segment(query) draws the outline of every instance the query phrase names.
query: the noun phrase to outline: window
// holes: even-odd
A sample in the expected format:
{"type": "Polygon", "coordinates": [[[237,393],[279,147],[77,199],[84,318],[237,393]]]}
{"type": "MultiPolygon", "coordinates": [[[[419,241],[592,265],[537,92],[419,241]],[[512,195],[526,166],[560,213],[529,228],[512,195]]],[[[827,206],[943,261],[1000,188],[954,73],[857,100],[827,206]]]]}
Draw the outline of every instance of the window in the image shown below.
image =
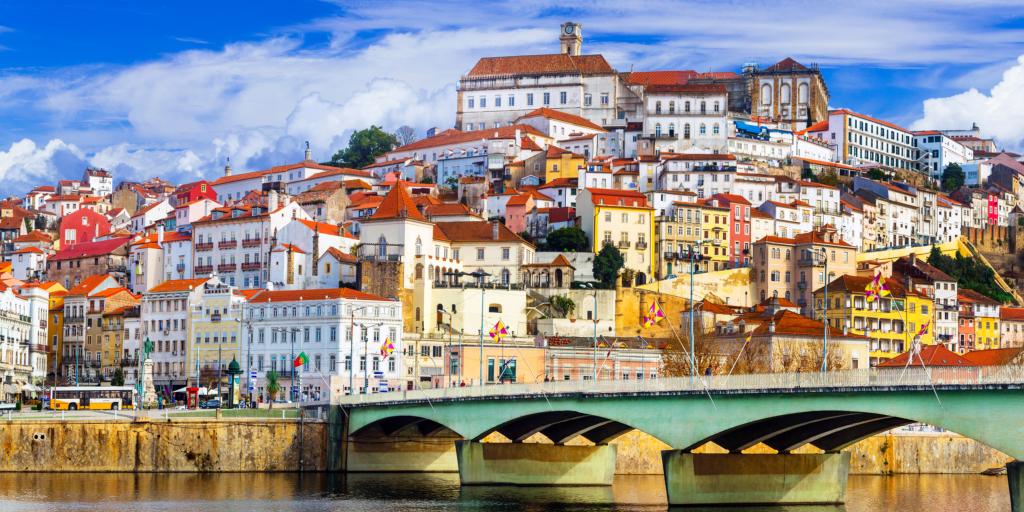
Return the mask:
{"type": "Polygon", "coordinates": [[[494,106],[497,107],[501,107],[501,97],[500,95],[496,95],[494,98],[494,106]]]}
{"type": "Polygon", "coordinates": [[[605,106],[609,105],[609,94],[607,93],[602,93],[601,96],[601,105],[605,106]]]}
{"type": "Polygon", "coordinates": [[[592,104],[592,95],[588,93],[584,95],[584,106],[591,106],[592,104]]]}
{"type": "Polygon", "coordinates": [[[474,108],[475,104],[475,100],[474,97],[469,97],[468,100],[468,108],[470,109],[474,108]]]}
{"type": "Polygon", "coordinates": [[[510,248],[506,247],[502,247],[502,260],[506,261],[510,259],[510,248]]]}
{"type": "Polygon", "coordinates": [[[477,248],[476,260],[481,261],[484,259],[484,248],[477,248]]]}
{"type": "Polygon", "coordinates": [[[527,93],[526,98],[527,106],[531,106],[534,104],[534,100],[533,93],[527,93]]]}
{"type": "Polygon", "coordinates": [[[515,96],[510,94],[507,98],[507,103],[509,107],[514,107],[515,105],[515,96]]]}
{"type": "Polygon", "coordinates": [[[486,108],[486,98],[482,96],[479,98],[480,108],[486,108]]]}
{"type": "Polygon", "coordinates": [[[546,105],[550,105],[550,93],[546,92],[544,93],[543,94],[543,103],[546,107],[546,105]]]}
{"type": "Polygon", "coordinates": [[[567,92],[564,91],[559,93],[560,99],[560,103],[563,104],[563,105],[567,103],[567,92]]]}

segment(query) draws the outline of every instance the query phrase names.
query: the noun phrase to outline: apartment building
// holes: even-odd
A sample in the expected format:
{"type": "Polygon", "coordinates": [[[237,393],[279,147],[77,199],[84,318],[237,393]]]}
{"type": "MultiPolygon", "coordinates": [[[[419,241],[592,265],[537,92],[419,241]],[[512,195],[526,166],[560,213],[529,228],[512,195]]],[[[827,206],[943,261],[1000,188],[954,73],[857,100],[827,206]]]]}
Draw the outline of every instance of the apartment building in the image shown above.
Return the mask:
{"type": "Polygon", "coordinates": [[[577,213],[580,218],[581,229],[591,235],[592,250],[597,254],[605,244],[614,244],[623,254],[626,270],[633,274],[633,281],[637,284],[644,284],[651,279],[655,272],[655,261],[653,257],[654,227],[653,209],[648,205],[646,196],[640,192],[614,189],[586,188],[581,191],[577,200],[577,213]]]}

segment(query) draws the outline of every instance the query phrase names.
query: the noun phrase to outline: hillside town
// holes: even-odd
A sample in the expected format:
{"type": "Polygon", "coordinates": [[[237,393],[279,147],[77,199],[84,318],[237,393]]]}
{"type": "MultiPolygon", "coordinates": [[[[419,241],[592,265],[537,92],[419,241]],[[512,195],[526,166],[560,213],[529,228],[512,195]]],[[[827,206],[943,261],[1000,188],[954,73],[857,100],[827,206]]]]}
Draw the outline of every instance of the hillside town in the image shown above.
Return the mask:
{"type": "Polygon", "coordinates": [[[218,385],[237,373],[250,400],[326,401],[341,395],[510,382],[642,380],[679,375],[831,370],[914,365],[987,366],[1016,360],[1024,346],[1024,259],[1024,156],[1003,149],[979,125],[914,131],[863,112],[834,106],[820,68],[788,58],[721,71],[614,69],[602,55],[585,53],[582,25],[568,22],[547,54],[484,57],[457,79],[452,126],[392,133],[376,126],[356,133],[386,141],[382,149],[357,155],[356,139],[338,158],[297,149],[295,160],[264,169],[233,169],[229,161],[205,180],[177,184],[172,176],[132,182],[101,168],[83,168],[81,178],[43,184],[0,203],[0,403],[28,400],[55,386],[94,384],[134,385],[147,378],[163,400],[181,401],[181,388],[218,385]]]}

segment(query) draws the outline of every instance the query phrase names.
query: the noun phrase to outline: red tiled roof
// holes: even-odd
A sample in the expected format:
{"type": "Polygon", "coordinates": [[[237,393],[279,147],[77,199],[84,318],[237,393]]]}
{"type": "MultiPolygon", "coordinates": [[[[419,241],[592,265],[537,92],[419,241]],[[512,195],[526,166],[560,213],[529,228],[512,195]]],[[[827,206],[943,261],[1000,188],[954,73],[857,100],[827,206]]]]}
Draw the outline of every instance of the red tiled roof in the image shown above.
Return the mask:
{"type": "Polygon", "coordinates": [[[301,254],[306,254],[307,252],[299,247],[292,244],[283,243],[277,248],[273,249],[273,252],[293,252],[301,254]]]}
{"type": "Polygon", "coordinates": [[[745,198],[741,196],[736,194],[726,193],[719,193],[712,196],[711,199],[721,199],[727,202],[732,203],[736,203],[746,205],[752,204],[745,198]]]}
{"type": "Polygon", "coordinates": [[[646,195],[636,191],[613,189],[587,188],[591,195],[592,203],[596,206],[621,206],[645,208],[648,207],[647,199],[646,195]]]}
{"type": "Polygon", "coordinates": [[[382,297],[348,288],[332,288],[327,289],[281,290],[261,290],[248,299],[250,303],[275,303],[308,300],[340,299],[389,301],[391,300],[382,297]]]}
{"type": "Polygon", "coordinates": [[[735,155],[727,153],[719,154],[694,154],[672,153],[661,153],[661,160],[675,160],[694,161],[717,160],[727,160],[732,161],[736,160],[735,155]]]}
{"type": "Polygon", "coordinates": [[[53,240],[48,234],[40,230],[33,230],[12,240],[13,243],[20,243],[43,242],[49,243],[53,240]]]}
{"type": "Polygon", "coordinates": [[[690,70],[663,70],[659,71],[653,71],[631,72],[626,75],[626,81],[631,85],[641,85],[647,87],[655,85],[679,85],[686,84],[689,79],[697,77],[699,75],[696,71],[690,70]]]}
{"type": "Polygon", "coordinates": [[[545,55],[530,55],[481,58],[467,74],[467,78],[474,78],[492,76],[515,75],[579,74],[584,75],[611,74],[615,72],[603,57],[598,55],[543,54],[545,55]]]}
{"type": "MultiPolygon", "coordinates": [[[[932,367],[950,367],[954,366],[959,367],[974,367],[979,365],[965,357],[950,351],[943,345],[938,345],[925,345],[921,347],[920,358],[914,357],[912,364],[921,364],[922,360],[925,366],[932,367]]],[[[911,356],[911,352],[907,351],[877,365],[880,368],[902,368],[906,366],[911,356]]]]}
{"type": "Polygon", "coordinates": [[[471,131],[463,131],[452,129],[446,130],[432,137],[419,140],[395,149],[391,152],[404,152],[449,145],[491,139],[514,139],[518,129],[520,136],[533,135],[541,137],[547,137],[544,133],[529,125],[518,124],[509,126],[471,131]]]}
{"type": "Polygon", "coordinates": [[[991,298],[976,291],[965,288],[958,288],[958,300],[961,302],[966,302],[979,303],[987,305],[999,305],[999,302],[991,298]]]}
{"type": "Polygon", "coordinates": [[[326,254],[330,255],[340,262],[349,263],[355,263],[358,261],[356,256],[354,255],[343,253],[340,249],[333,247],[327,248],[326,254]]]}
{"type": "Polygon", "coordinates": [[[168,280],[161,283],[149,290],[149,293],[163,293],[187,291],[192,291],[205,283],[210,278],[198,278],[196,279],[190,279],[168,280]]]}
{"type": "Polygon", "coordinates": [[[497,222],[462,221],[454,222],[439,222],[434,224],[446,239],[455,242],[486,242],[490,241],[501,242],[519,242],[526,243],[521,237],[506,227],[503,223],[497,222]],[[497,239],[494,238],[494,224],[498,224],[497,239]]]}
{"type": "Polygon", "coordinates": [[[517,119],[517,121],[535,117],[544,117],[587,128],[603,132],[607,131],[602,127],[585,118],[557,110],[545,107],[541,107],[526,114],[517,119]]]}
{"type": "Polygon", "coordinates": [[[720,84],[659,84],[657,85],[651,85],[646,88],[648,93],[672,93],[695,94],[726,94],[725,86],[720,84]]]}
{"type": "Polygon", "coordinates": [[[223,176],[212,182],[214,186],[240,181],[253,178],[258,178],[268,174],[283,172],[300,168],[304,168],[315,169],[325,171],[325,173],[321,173],[306,179],[337,175],[352,175],[366,177],[373,176],[368,171],[324,165],[311,161],[297,162],[299,163],[287,164],[273,167],[269,169],[254,171],[228,176],[223,176]]]}
{"type": "Polygon", "coordinates": [[[578,185],[578,178],[558,178],[549,182],[538,187],[539,189],[556,188],[566,187],[571,188],[576,188],[578,185]]]}
{"type": "Polygon", "coordinates": [[[442,203],[440,204],[428,206],[425,210],[426,215],[429,217],[447,216],[466,215],[472,215],[472,213],[467,206],[461,203],[442,203]]]}
{"type": "Polygon", "coordinates": [[[123,238],[115,238],[104,240],[78,243],[68,248],[59,251],[50,259],[55,261],[62,260],[78,259],[88,257],[94,257],[109,254],[122,247],[130,241],[130,238],[125,237],[123,238]]]}
{"type": "Polygon", "coordinates": [[[391,189],[381,202],[374,213],[369,218],[369,220],[374,220],[404,218],[426,222],[426,220],[417,208],[404,185],[398,184],[391,189]]]}
{"type": "Polygon", "coordinates": [[[1024,321],[1024,307],[1010,307],[1004,306],[1000,308],[1000,320],[1005,321],[1024,321]]]}
{"type": "Polygon", "coordinates": [[[67,295],[71,296],[78,295],[87,295],[91,292],[108,278],[112,278],[113,277],[106,274],[89,275],[83,279],[75,286],[68,291],[67,295]]]}
{"type": "Polygon", "coordinates": [[[18,250],[13,253],[14,254],[34,253],[38,253],[42,254],[44,251],[34,246],[30,246],[18,250]]]}
{"type": "Polygon", "coordinates": [[[575,220],[575,208],[571,207],[554,207],[549,209],[548,214],[548,223],[554,223],[567,222],[575,220]]]}
{"type": "Polygon", "coordinates": [[[764,70],[766,72],[777,72],[800,71],[806,71],[809,69],[790,57],[784,59],[769,67],[764,70]]]}
{"type": "Polygon", "coordinates": [[[341,236],[341,227],[333,224],[302,219],[296,219],[302,224],[311,230],[319,233],[337,236],[341,236]]]}
{"type": "Polygon", "coordinates": [[[979,366],[1003,366],[1013,363],[1020,355],[1024,348],[1020,347],[1011,347],[1007,348],[971,351],[964,354],[963,357],[979,366]]]}

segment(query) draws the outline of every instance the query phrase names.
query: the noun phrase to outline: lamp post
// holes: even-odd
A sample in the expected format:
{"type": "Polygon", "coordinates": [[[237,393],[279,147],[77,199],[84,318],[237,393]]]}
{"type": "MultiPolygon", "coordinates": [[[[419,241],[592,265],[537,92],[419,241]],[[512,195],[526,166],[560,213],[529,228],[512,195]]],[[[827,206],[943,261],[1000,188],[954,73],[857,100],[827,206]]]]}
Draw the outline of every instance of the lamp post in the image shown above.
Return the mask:
{"type": "MultiPolygon", "coordinates": [[[[299,391],[298,387],[302,385],[300,381],[297,385],[296,380],[297,372],[295,362],[294,346],[296,337],[294,334],[290,336],[290,344],[291,358],[289,362],[291,365],[289,382],[290,386],[289,396],[291,400],[297,401],[297,395],[299,395],[299,391]]],[[[290,333],[301,332],[301,329],[296,327],[289,328],[283,327],[274,329],[288,336],[290,333]]]]}
{"type": "Polygon", "coordinates": [[[715,244],[715,240],[705,239],[703,240],[697,240],[688,248],[688,255],[690,263],[689,268],[689,278],[690,282],[689,299],[689,338],[690,350],[689,355],[690,363],[691,377],[696,377],[697,374],[695,352],[695,315],[694,292],[695,285],[694,281],[695,269],[696,264],[703,260],[701,247],[704,243],[715,244]]]}
{"type": "Polygon", "coordinates": [[[592,290],[594,301],[594,311],[593,348],[593,362],[592,377],[595,382],[598,380],[597,355],[598,351],[598,337],[597,333],[598,327],[598,313],[597,290],[596,281],[582,282],[581,287],[592,290]]]}
{"type": "Polygon", "coordinates": [[[355,331],[355,325],[354,316],[356,311],[362,311],[368,308],[369,306],[349,307],[350,320],[349,367],[349,380],[350,388],[349,395],[355,395],[354,383],[355,361],[354,345],[355,331]]]}
{"type": "Polygon", "coordinates": [[[819,253],[824,265],[823,311],[823,359],[821,369],[822,372],[827,371],[829,322],[828,315],[828,307],[829,303],[828,296],[828,286],[830,279],[828,268],[828,256],[826,248],[822,248],[819,252],[815,251],[814,255],[818,257],[819,253]]]}
{"type": "Polygon", "coordinates": [[[484,386],[484,358],[483,341],[485,305],[485,278],[492,275],[482,270],[478,270],[473,272],[468,273],[460,271],[458,272],[446,272],[445,275],[458,277],[469,276],[477,278],[480,287],[481,299],[479,338],[479,385],[484,386]]]}
{"type": "Polygon", "coordinates": [[[363,333],[364,349],[363,357],[364,359],[364,387],[363,394],[370,394],[368,384],[368,370],[370,363],[368,348],[368,339],[366,326],[380,328],[384,322],[379,322],[375,324],[361,324],[363,333]]]}

